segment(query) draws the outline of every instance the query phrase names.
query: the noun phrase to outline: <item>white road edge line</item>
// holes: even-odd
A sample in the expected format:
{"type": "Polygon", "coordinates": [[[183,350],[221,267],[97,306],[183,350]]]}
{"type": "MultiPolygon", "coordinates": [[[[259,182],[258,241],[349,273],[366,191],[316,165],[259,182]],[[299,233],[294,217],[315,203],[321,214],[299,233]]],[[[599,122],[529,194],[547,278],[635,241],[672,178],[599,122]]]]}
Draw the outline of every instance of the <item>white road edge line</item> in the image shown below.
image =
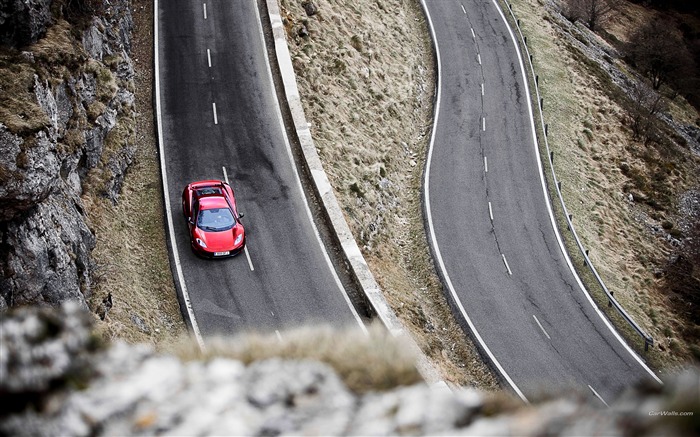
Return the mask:
{"type": "MultiPolygon", "coordinates": [[[[350,298],[342,284],[322,241],[318,230],[315,223],[299,176],[282,115],[279,100],[274,89],[274,82],[267,50],[263,50],[263,53],[267,67],[267,72],[272,89],[270,90],[279,122],[279,127],[283,135],[287,152],[295,178],[299,192],[302,194],[302,198],[308,218],[313,230],[322,253],[338,287],[356,321],[364,333],[370,335],[362,320],[354,307],[350,298]]],[[[263,47],[266,47],[261,18],[257,7],[254,7],[256,14],[260,39],[263,47]]]]}
{"type": "Polygon", "coordinates": [[[503,261],[505,266],[506,267],[509,274],[510,275],[512,275],[512,271],[511,270],[504,254],[501,254],[502,256],[503,261]]]}
{"type": "Polygon", "coordinates": [[[593,393],[605,406],[609,408],[609,404],[603,399],[591,385],[588,385],[588,387],[593,393]]]}
{"type": "Polygon", "coordinates": [[[533,143],[537,156],[537,162],[540,174],[541,183],[552,225],[561,250],[570,269],[580,288],[588,300],[594,310],[620,343],[628,352],[658,383],[663,384],[661,380],[631,348],[625,341],[611,324],[594,301],[580,279],[573,266],[558,229],[547,192],[546,182],[544,178],[544,173],[542,168],[540,152],[536,140],[536,132],[528,81],[519,46],[510,26],[502,10],[496,0],[492,0],[508,30],[517,53],[520,67],[525,88],[525,94],[530,102],[527,106],[531,123],[531,127],[533,143]]]}
{"type": "Polygon", "coordinates": [[[214,101],[212,104],[213,112],[214,124],[216,125],[218,124],[218,120],[216,107],[216,103],[214,101]]]}
{"type": "MultiPolygon", "coordinates": [[[[431,134],[428,153],[424,175],[424,192],[430,240],[432,240],[436,260],[445,280],[448,289],[452,297],[474,336],[497,370],[522,401],[529,404],[528,400],[520,389],[505,370],[483,339],[476,328],[466,311],[455,290],[445,266],[436,237],[433,221],[430,202],[430,191],[429,187],[430,175],[430,167],[435,141],[436,129],[433,128],[431,134]]],[[[435,33],[434,26],[427,6],[425,0],[421,0],[426,14],[435,47],[437,68],[437,96],[435,104],[435,119],[433,123],[433,127],[437,127],[441,97],[441,64],[439,47],[435,33]]]]}
{"type": "Polygon", "coordinates": [[[211,54],[210,49],[207,49],[207,53],[208,67],[210,68],[212,67],[211,54]]]}
{"type": "Polygon", "coordinates": [[[494,219],[492,207],[492,205],[490,201],[488,202],[489,214],[490,219],[493,223],[494,219]]]}
{"type": "Polygon", "coordinates": [[[484,163],[485,173],[488,173],[488,163],[487,158],[488,157],[484,156],[484,163]]]}
{"type": "Polygon", "coordinates": [[[203,3],[203,14],[205,21],[207,18],[207,7],[206,3],[203,3]]]}
{"type": "Polygon", "coordinates": [[[533,314],[533,317],[536,322],[542,331],[549,340],[551,340],[551,338],[550,336],[544,328],[536,316],[536,315],[533,314]]]}
{"type": "Polygon", "coordinates": [[[172,254],[178,281],[183,296],[184,302],[191,325],[193,333],[199,346],[202,351],[207,351],[196,320],[185,282],[176,241],[168,188],[168,183],[166,170],[165,149],[163,136],[160,91],[159,68],[159,49],[158,45],[159,35],[159,27],[158,19],[159,13],[158,0],[154,0],[154,39],[155,97],[158,143],[160,146],[160,164],[162,177],[164,200],[168,230],[172,250],[172,254]]]}
{"type": "Polygon", "coordinates": [[[465,8],[463,4],[460,4],[461,7],[464,14],[466,15],[466,13],[467,13],[465,8]]]}

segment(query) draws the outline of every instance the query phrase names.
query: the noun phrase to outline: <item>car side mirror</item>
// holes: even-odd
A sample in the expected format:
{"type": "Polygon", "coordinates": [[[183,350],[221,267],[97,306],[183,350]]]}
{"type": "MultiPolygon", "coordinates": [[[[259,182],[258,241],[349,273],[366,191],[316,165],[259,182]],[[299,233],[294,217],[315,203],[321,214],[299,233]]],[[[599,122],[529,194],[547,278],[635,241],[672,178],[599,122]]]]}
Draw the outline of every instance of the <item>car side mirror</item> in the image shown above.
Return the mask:
{"type": "Polygon", "coordinates": [[[244,217],[244,214],[243,213],[239,213],[238,217],[239,219],[244,217]]]}

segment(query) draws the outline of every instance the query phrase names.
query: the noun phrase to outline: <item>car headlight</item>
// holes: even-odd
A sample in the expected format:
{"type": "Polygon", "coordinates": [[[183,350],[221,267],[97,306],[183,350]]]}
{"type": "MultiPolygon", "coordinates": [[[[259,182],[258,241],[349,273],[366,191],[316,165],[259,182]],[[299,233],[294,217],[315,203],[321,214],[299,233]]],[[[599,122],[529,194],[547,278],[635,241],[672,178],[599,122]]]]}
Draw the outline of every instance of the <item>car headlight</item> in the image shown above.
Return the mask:
{"type": "Polygon", "coordinates": [[[241,233],[235,238],[234,245],[238,245],[242,240],[243,238],[243,234],[241,233]]]}
{"type": "Polygon", "coordinates": [[[205,242],[199,238],[195,238],[196,243],[200,246],[204,248],[207,248],[207,246],[205,242]]]}

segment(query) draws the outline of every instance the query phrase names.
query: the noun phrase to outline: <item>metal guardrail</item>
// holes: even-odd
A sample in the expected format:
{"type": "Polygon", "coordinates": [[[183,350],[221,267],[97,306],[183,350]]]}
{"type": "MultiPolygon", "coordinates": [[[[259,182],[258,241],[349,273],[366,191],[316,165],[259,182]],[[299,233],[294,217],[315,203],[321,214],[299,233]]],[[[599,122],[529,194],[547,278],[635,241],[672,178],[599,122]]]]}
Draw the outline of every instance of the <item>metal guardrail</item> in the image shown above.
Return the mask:
{"type": "MultiPolygon", "coordinates": [[[[539,93],[538,79],[532,61],[533,57],[528,48],[527,44],[527,40],[520,27],[519,21],[515,16],[512,6],[508,1],[503,0],[516,26],[520,38],[521,44],[526,54],[526,60],[529,67],[537,99],[537,110],[542,130],[544,142],[546,149],[551,171],[552,177],[555,183],[555,188],[564,213],[568,229],[572,234],[581,253],[584,259],[584,264],[588,266],[608,298],[608,306],[614,307],[618,312],[635,331],[644,339],[645,345],[645,351],[647,351],[649,346],[653,346],[653,338],[646,333],[632,318],[624,309],[614,297],[612,292],[608,289],[589,258],[587,253],[573,226],[572,219],[565,204],[561,190],[561,183],[557,178],[554,168],[553,160],[554,154],[550,149],[547,137],[548,125],[544,123],[543,106],[543,100],[539,93]]],[[[537,135],[538,143],[541,135],[537,135]]]]}

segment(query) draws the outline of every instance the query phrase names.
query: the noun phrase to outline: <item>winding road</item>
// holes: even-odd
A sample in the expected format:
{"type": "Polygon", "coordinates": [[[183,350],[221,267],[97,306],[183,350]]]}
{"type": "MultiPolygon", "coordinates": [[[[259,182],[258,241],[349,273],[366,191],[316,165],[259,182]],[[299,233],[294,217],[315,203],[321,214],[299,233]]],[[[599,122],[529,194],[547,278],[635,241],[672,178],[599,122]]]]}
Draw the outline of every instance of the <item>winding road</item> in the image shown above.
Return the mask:
{"type": "Polygon", "coordinates": [[[302,189],[285,132],[272,80],[256,1],[213,2],[181,0],[156,1],[156,101],[172,270],[187,317],[201,344],[203,337],[251,330],[269,332],[306,324],[322,323],[337,326],[363,325],[351,303],[323,247],[302,189]],[[181,193],[187,183],[205,179],[230,180],[247,232],[247,250],[237,257],[224,260],[206,260],[196,257],[190,249],[187,228],[180,206],[181,193]]]}
{"type": "MultiPolygon", "coordinates": [[[[611,328],[574,275],[554,226],[538,158],[528,91],[517,48],[496,1],[424,0],[438,51],[439,84],[435,123],[424,180],[425,211],[431,249],[457,316],[510,387],[524,400],[541,390],[556,387],[582,387],[603,403],[611,402],[627,386],[643,378],[659,379],[611,328]]],[[[219,2],[156,0],[156,104],[173,273],[189,320],[198,338],[249,330],[276,331],[303,324],[362,325],[322,245],[302,189],[284,129],[268,63],[256,1],[219,2]],[[190,181],[213,178],[231,180],[248,234],[248,251],[236,258],[218,261],[199,260],[190,250],[186,224],[180,210],[180,191],[190,181]]]]}
{"type": "Polygon", "coordinates": [[[624,342],[590,299],[571,267],[553,223],[537,151],[528,90],[516,44],[496,1],[424,0],[438,51],[439,84],[435,123],[424,180],[424,203],[431,250],[456,315],[509,386],[525,401],[542,390],[571,387],[583,389],[603,403],[611,402],[628,386],[641,379],[657,377],[624,342]]]}

